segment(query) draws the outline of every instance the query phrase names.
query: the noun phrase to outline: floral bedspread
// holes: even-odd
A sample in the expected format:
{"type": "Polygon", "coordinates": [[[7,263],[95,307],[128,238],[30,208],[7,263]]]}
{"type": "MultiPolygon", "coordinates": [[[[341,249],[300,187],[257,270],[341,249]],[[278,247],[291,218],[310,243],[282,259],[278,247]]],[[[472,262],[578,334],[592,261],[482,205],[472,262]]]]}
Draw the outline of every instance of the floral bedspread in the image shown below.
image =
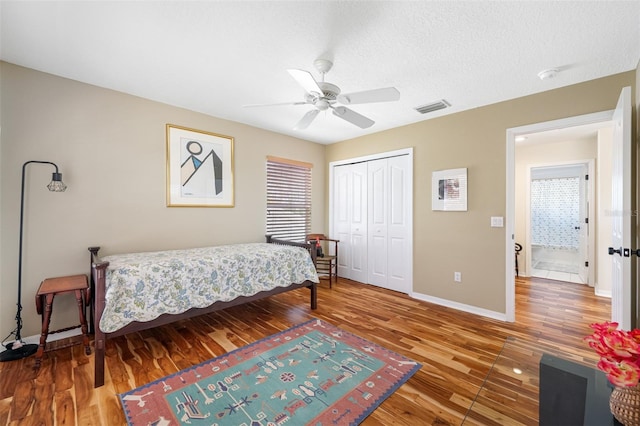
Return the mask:
{"type": "Polygon", "coordinates": [[[192,249],[113,255],[101,259],[110,262],[106,272],[106,305],[99,325],[101,330],[107,333],[115,331],[134,321],[150,321],[165,313],[176,314],[181,313],[193,307],[206,307],[217,301],[229,301],[241,296],[248,296],[277,287],[284,287],[307,280],[319,282],[315,267],[308,252],[304,248],[263,243],[248,243],[192,249]]]}

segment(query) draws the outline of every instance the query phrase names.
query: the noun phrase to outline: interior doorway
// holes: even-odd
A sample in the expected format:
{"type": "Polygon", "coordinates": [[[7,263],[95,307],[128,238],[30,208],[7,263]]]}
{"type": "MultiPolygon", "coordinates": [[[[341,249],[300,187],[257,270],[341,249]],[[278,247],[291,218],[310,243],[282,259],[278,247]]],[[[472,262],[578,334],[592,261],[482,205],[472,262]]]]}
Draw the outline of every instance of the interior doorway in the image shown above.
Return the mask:
{"type": "Polygon", "coordinates": [[[524,252],[530,254],[527,258],[527,269],[529,276],[582,284],[588,284],[592,282],[590,270],[594,264],[592,257],[594,243],[591,218],[595,217],[591,209],[595,205],[591,201],[593,197],[593,160],[574,163],[562,163],[543,166],[529,167],[529,179],[528,214],[526,218],[526,228],[528,232],[527,245],[524,252]]]}
{"type": "Polygon", "coordinates": [[[515,230],[516,212],[516,163],[515,159],[516,143],[516,137],[528,135],[544,134],[549,135],[554,132],[560,132],[566,129],[576,129],[583,126],[591,126],[595,128],[612,127],[613,110],[595,113],[513,128],[506,130],[506,167],[507,171],[506,182],[506,195],[507,201],[505,222],[506,264],[505,275],[506,287],[506,304],[505,309],[507,321],[515,321],[515,252],[516,234],[515,230]]]}

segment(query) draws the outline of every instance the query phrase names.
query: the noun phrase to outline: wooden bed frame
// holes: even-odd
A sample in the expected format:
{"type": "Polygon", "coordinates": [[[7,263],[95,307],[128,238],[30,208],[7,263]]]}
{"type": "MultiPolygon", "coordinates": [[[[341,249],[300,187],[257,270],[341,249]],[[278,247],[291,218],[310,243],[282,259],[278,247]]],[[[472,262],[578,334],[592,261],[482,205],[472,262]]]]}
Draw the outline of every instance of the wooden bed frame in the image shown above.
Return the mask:
{"type": "MultiPolygon", "coordinates": [[[[95,366],[94,387],[101,387],[104,383],[105,361],[105,343],[107,338],[119,336],[171,323],[177,321],[216,311],[257,300],[277,294],[305,287],[310,288],[310,306],[314,311],[317,307],[317,283],[306,281],[300,284],[293,284],[287,287],[277,287],[271,290],[258,293],[252,296],[243,296],[227,302],[217,302],[205,308],[193,308],[181,314],[164,314],[152,321],[144,322],[133,322],[122,328],[110,333],[105,333],[101,331],[99,326],[102,314],[105,308],[105,284],[106,272],[109,262],[100,261],[98,254],[100,247],[89,247],[88,249],[91,253],[91,265],[90,286],[91,296],[90,319],[90,330],[94,333],[95,355],[95,366]]],[[[266,235],[266,243],[298,246],[306,248],[310,253],[315,266],[316,260],[316,251],[314,245],[281,240],[266,235]]]]}

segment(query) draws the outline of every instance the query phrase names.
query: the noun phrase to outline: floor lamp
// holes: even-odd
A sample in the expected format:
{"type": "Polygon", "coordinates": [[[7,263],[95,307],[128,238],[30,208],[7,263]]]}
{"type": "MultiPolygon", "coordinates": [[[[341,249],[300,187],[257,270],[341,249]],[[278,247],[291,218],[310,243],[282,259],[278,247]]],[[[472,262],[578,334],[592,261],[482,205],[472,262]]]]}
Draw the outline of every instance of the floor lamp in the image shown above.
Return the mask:
{"type": "Polygon", "coordinates": [[[21,315],[22,306],[21,301],[22,266],[23,238],[24,203],[25,183],[25,172],[28,165],[33,163],[42,164],[48,164],[54,166],[55,171],[52,175],[52,180],[47,186],[48,190],[54,192],[64,192],[67,188],[62,179],[62,175],[58,170],[58,166],[52,162],[31,160],[24,163],[22,167],[21,201],[20,218],[19,256],[18,267],[18,292],[17,301],[16,328],[5,340],[11,335],[15,335],[15,341],[6,345],[6,350],[0,353],[0,362],[16,360],[35,354],[38,348],[38,344],[25,344],[21,337],[22,320],[21,315]]]}

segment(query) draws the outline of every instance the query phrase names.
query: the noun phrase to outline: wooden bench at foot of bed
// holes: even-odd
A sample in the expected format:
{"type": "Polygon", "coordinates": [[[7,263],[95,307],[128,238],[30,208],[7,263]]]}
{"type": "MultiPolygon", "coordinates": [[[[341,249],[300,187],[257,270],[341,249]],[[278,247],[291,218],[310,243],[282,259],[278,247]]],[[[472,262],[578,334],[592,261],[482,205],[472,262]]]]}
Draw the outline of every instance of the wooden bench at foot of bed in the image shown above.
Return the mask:
{"type": "MultiPolygon", "coordinates": [[[[106,272],[109,262],[100,261],[98,254],[100,247],[90,247],[91,257],[91,302],[90,322],[91,330],[94,334],[95,354],[95,368],[94,387],[99,387],[104,384],[105,360],[105,344],[107,338],[119,336],[152,328],[216,311],[250,302],[285,292],[305,287],[310,289],[310,306],[314,311],[317,307],[317,284],[309,280],[299,284],[294,283],[286,287],[276,287],[271,290],[263,291],[251,296],[241,296],[229,301],[218,301],[207,307],[201,308],[192,308],[180,314],[164,314],[151,321],[141,322],[135,321],[113,332],[107,333],[102,332],[99,326],[106,304],[105,290],[106,286],[106,272]]],[[[316,250],[312,244],[305,244],[276,239],[266,235],[266,243],[302,247],[308,250],[314,264],[316,263],[316,250]]]]}

